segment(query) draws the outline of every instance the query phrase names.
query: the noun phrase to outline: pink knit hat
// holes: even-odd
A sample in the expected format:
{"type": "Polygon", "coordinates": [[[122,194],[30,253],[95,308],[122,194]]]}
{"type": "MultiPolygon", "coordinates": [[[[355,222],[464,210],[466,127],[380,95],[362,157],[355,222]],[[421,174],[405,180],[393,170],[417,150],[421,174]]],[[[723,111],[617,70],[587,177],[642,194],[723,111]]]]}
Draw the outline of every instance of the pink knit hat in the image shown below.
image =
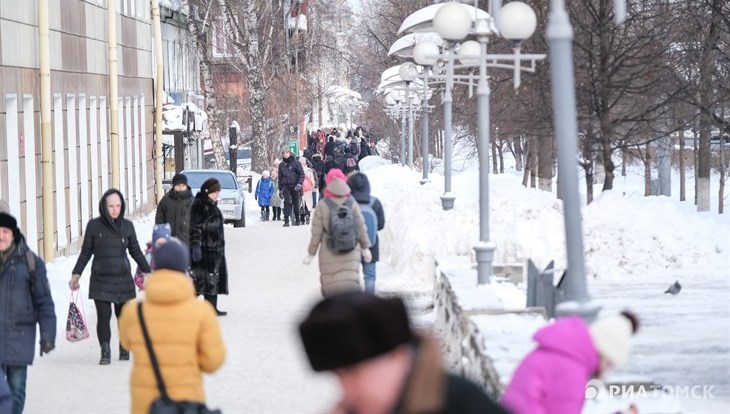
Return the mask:
{"type": "Polygon", "coordinates": [[[331,198],[338,197],[346,197],[351,194],[351,190],[346,182],[346,177],[342,171],[334,167],[326,176],[326,187],[324,193],[325,197],[331,198]]]}

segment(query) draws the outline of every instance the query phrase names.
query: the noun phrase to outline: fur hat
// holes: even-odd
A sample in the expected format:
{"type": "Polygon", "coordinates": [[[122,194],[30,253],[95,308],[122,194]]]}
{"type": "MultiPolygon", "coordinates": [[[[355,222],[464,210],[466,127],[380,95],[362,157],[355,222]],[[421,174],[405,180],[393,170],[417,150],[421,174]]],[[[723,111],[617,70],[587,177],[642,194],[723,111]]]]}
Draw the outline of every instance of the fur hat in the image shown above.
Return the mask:
{"type": "Polygon", "coordinates": [[[188,250],[178,238],[171,238],[168,242],[156,249],[153,254],[155,269],[167,269],[177,271],[183,273],[187,272],[190,262],[188,250]]]}
{"type": "Polygon", "coordinates": [[[594,345],[599,354],[613,365],[619,367],[625,364],[629,357],[631,336],[638,330],[638,319],[632,312],[624,311],[622,314],[603,317],[596,320],[589,327],[589,332],[594,345]]]}
{"type": "Polygon", "coordinates": [[[182,173],[179,173],[174,175],[172,179],[172,183],[173,187],[179,184],[183,184],[187,185],[188,183],[187,177],[182,173]]]}
{"type": "Polygon", "coordinates": [[[401,298],[381,298],[361,291],[352,291],[327,297],[316,305],[304,321],[300,324],[299,329],[303,344],[312,368],[316,371],[332,370],[350,366],[386,354],[400,345],[408,343],[415,337],[409,325],[407,313],[401,298]]]}
{"type": "Polygon", "coordinates": [[[208,178],[202,185],[200,191],[206,194],[214,193],[219,191],[221,190],[221,186],[218,180],[214,178],[208,178]]]}

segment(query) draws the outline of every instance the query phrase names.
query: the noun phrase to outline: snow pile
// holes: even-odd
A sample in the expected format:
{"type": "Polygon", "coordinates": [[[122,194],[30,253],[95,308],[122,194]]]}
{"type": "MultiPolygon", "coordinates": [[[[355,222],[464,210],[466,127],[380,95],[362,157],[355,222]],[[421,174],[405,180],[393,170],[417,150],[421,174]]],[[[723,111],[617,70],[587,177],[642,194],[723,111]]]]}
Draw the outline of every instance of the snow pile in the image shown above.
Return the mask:
{"type": "MultiPolygon", "coordinates": [[[[681,212],[671,199],[658,197],[630,200],[608,191],[583,210],[587,270],[590,275],[606,278],[632,277],[645,271],[669,269],[711,274],[723,269],[727,272],[730,250],[730,226],[716,222],[710,218],[681,212]]],[[[478,170],[471,169],[453,176],[453,192],[456,197],[455,209],[443,211],[439,198],[443,193],[443,177],[432,174],[430,183],[419,185],[420,173],[395,164],[366,169],[374,195],[382,200],[386,214],[386,229],[380,233],[382,244],[381,253],[403,277],[398,283],[410,289],[430,289],[432,285],[433,258],[438,255],[473,255],[473,247],[479,237],[479,217],[478,170]]],[[[495,261],[503,263],[521,262],[530,258],[541,268],[554,259],[558,268],[565,268],[565,242],[561,202],[551,193],[523,187],[519,178],[508,174],[490,175],[490,239],[496,243],[495,261]]]]}

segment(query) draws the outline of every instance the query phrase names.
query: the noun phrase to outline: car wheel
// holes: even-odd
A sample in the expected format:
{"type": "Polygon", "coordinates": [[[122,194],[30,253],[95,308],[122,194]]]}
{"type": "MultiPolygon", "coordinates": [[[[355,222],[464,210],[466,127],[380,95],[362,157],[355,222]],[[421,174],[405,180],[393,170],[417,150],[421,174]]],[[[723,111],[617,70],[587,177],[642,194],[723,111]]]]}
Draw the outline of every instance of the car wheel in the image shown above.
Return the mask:
{"type": "Polygon", "coordinates": [[[238,220],[234,221],[234,227],[236,228],[245,227],[245,214],[242,214],[242,216],[240,220],[238,220]]]}

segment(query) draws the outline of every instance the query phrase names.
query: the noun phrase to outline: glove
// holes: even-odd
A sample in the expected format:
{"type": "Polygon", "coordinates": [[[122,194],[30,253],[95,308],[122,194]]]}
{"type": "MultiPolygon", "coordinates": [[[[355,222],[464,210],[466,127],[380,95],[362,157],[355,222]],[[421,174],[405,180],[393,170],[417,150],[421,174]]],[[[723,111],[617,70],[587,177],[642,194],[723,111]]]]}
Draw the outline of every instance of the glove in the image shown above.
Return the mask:
{"type": "Polygon", "coordinates": [[[365,263],[370,263],[372,260],[372,254],[370,250],[371,249],[364,249],[362,252],[362,256],[365,263]]]}
{"type": "Polygon", "coordinates": [[[40,343],[40,354],[41,358],[44,354],[47,354],[55,348],[55,345],[53,341],[47,340],[41,340],[40,343]]]}
{"type": "Polygon", "coordinates": [[[297,184],[294,189],[296,190],[294,191],[300,192],[302,190],[302,186],[301,184],[297,184]]]}
{"type": "Polygon", "coordinates": [[[74,291],[78,290],[80,286],[79,282],[80,278],[80,275],[77,275],[73,274],[69,282],[69,286],[72,291],[74,291]]]}
{"type": "Polygon", "coordinates": [[[193,262],[197,262],[201,260],[202,258],[202,252],[200,244],[196,243],[192,245],[192,249],[191,256],[193,262]]]}
{"type": "Polygon", "coordinates": [[[314,257],[313,255],[307,255],[303,260],[303,264],[306,265],[310,265],[314,257]]]}

